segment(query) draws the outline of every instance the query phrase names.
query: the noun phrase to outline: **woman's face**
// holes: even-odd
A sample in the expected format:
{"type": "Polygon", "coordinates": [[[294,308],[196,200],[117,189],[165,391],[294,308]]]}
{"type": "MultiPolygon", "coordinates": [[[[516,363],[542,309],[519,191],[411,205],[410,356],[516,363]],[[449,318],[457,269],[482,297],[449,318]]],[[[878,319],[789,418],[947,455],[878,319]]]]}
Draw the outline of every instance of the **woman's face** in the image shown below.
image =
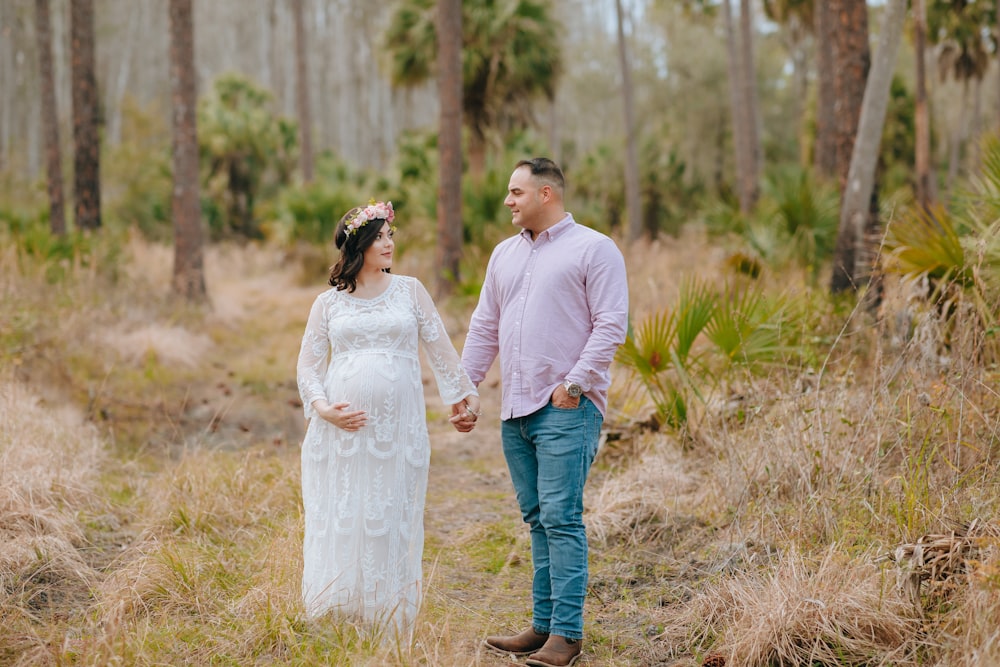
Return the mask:
{"type": "Polygon", "coordinates": [[[364,266],[370,268],[374,268],[379,270],[390,269],[392,265],[394,246],[393,233],[391,225],[387,222],[384,222],[382,227],[370,246],[366,249],[363,256],[364,266]]]}

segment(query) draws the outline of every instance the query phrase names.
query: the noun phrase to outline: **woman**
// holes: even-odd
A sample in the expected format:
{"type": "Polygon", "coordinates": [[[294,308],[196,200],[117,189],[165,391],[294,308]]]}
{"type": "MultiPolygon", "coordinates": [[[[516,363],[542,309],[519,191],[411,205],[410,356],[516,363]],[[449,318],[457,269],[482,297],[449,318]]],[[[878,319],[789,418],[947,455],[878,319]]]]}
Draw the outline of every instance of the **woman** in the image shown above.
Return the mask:
{"type": "Polygon", "coordinates": [[[442,400],[452,407],[452,422],[460,432],[471,430],[479,413],[478,393],[465,372],[428,292],[416,278],[390,274],[394,247],[392,202],[375,203],[351,209],[338,223],[334,241],[341,254],[330,273],[330,289],[319,295],[312,306],[299,354],[296,377],[308,424],[302,450],[302,491],[305,516],[303,599],[310,617],[333,609],[377,623],[385,622],[403,641],[409,641],[421,598],[423,518],[430,452],[418,347],[420,340],[434,373],[442,400]]]}

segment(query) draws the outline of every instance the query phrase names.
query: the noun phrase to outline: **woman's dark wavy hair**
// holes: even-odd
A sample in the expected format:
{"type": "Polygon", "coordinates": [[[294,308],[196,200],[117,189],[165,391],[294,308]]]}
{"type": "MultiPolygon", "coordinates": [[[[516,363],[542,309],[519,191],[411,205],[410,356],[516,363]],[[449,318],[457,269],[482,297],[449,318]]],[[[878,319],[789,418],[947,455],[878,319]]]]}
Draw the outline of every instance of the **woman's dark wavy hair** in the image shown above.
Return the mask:
{"type": "MultiPolygon", "coordinates": [[[[384,219],[372,219],[349,235],[346,232],[346,224],[363,207],[354,207],[346,213],[339,221],[335,229],[334,238],[335,246],[342,252],[339,260],[330,268],[329,284],[339,290],[346,290],[352,292],[356,291],[357,277],[364,264],[364,253],[372,244],[386,222],[384,219]]],[[[384,269],[388,274],[390,269],[384,269]]]]}

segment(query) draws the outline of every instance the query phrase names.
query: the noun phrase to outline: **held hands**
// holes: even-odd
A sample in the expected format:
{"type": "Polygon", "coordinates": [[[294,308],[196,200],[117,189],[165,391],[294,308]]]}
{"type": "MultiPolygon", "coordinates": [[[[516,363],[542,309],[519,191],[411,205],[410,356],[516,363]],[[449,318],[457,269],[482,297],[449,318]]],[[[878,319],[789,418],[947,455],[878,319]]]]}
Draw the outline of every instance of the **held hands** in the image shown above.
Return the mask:
{"type": "Polygon", "coordinates": [[[313,405],[320,417],[343,430],[351,432],[357,431],[367,425],[367,413],[363,410],[348,411],[349,403],[345,402],[331,404],[322,400],[313,401],[313,405]]]}
{"type": "Polygon", "coordinates": [[[453,424],[457,431],[465,433],[472,431],[478,418],[481,413],[479,397],[470,395],[458,403],[452,405],[452,415],[449,420],[453,424]]]}

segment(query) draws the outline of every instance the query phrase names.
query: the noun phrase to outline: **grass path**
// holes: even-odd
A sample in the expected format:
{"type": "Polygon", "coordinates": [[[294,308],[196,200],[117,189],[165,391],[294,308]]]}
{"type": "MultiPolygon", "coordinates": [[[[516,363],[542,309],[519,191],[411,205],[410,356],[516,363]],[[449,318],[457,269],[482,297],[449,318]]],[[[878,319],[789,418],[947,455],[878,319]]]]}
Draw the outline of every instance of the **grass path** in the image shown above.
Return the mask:
{"type": "MultiPolygon", "coordinates": [[[[425,521],[425,601],[418,624],[416,653],[432,664],[465,665],[508,665],[508,660],[482,648],[482,640],[488,634],[519,631],[530,622],[530,549],[527,530],[520,517],[500,443],[498,412],[501,399],[497,364],[480,387],[484,416],[472,434],[457,433],[447,421],[447,407],[440,402],[435,381],[424,364],[424,379],[432,453],[425,521]]],[[[272,423],[254,423],[253,430],[288,445],[282,458],[295,466],[301,430],[300,408],[291,406],[292,415],[283,417],[273,410],[263,410],[266,400],[292,406],[296,395],[292,376],[299,335],[317,288],[294,287],[289,277],[281,275],[255,283],[243,291],[246,313],[240,320],[258,329],[246,345],[236,344],[228,350],[229,359],[217,365],[222,373],[244,375],[260,363],[275,365],[274,369],[256,371],[266,376],[274,374],[276,397],[243,392],[243,397],[218,396],[227,403],[221,431],[229,421],[245,422],[242,427],[228,430],[236,437],[256,413],[272,423]],[[278,293],[275,285],[285,285],[278,293]]],[[[615,658],[620,626],[628,636],[634,632],[615,599],[588,599],[588,624],[596,617],[608,617],[601,625],[602,638],[588,646],[583,664],[618,665],[643,664],[629,658],[615,658]]],[[[611,553],[592,557],[596,567],[617,569],[620,564],[611,553]]],[[[592,570],[592,582],[618,578],[618,574],[604,575],[592,570]]],[[[462,328],[461,313],[448,326],[453,333],[462,328]]]]}
{"type": "MultiPolygon", "coordinates": [[[[485,416],[471,434],[457,433],[447,421],[447,407],[441,403],[433,376],[424,363],[424,382],[432,453],[425,518],[425,604],[418,622],[416,654],[434,654],[446,645],[449,656],[437,656],[435,664],[474,665],[505,665],[508,661],[482,648],[482,639],[493,632],[519,629],[530,620],[530,563],[527,531],[520,518],[500,444],[498,412],[500,393],[496,367],[480,388],[485,416]]],[[[290,276],[280,272],[264,280],[255,280],[239,289],[244,311],[237,319],[243,327],[255,330],[221,352],[227,357],[215,364],[220,378],[206,384],[210,410],[225,416],[218,420],[217,432],[221,438],[263,441],[273,440],[284,452],[280,457],[291,465],[298,465],[298,449],[303,431],[293,374],[299,339],[314,296],[324,287],[295,287],[290,276]],[[246,379],[254,375],[270,379],[268,392],[249,391],[257,383],[246,379]],[[227,386],[227,392],[218,392],[218,386],[227,386]]],[[[227,295],[231,289],[224,283],[218,291],[227,295]]]]}
{"type": "MultiPolygon", "coordinates": [[[[0,614],[21,613],[16,632],[0,642],[0,664],[30,647],[35,658],[15,664],[204,664],[206,659],[297,664],[496,666],[512,664],[482,646],[485,635],[520,631],[530,622],[531,568],[528,532],[520,517],[500,443],[498,365],[480,386],[484,414],[476,430],[466,435],[453,430],[429,368],[424,364],[423,377],[432,450],[425,518],[424,599],[411,652],[391,652],[369,645],[346,624],[302,620],[298,589],[301,572],[301,515],[296,502],[304,422],[295,379],[295,363],[306,319],[322,281],[299,282],[299,265],[273,249],[214,247],[206,262],[213,309],[204,313],[122,299],[116,309],[95,311],[87,324],[104,343],[59,346],[47,357],[43,348],[26,362],[23,378],[48,404],[71,403],[76,410],[66,429],[80,419],[95,426],[110,455],[92,476],[97,493],[84,504],[65,507],[66,520],[87,535],[78,541],[87,577],[48,581],[41,570],[26,575],[24,596],[1,599],[0,614]],[[29,609],[18,601],[37,590],[50,602],[42,609],[29,609]]],[[[646,595],[671,575],[661,554],[591,541],[591,593],[587,602],[583,665],[615,666],[669,664],[650,658],[648,599],[657,604],[661,594],[646,595]]],[[[438,306],[459,348],[472,303],[458,299],[438,306]]],[[[152,284],[169,263],[162,249],[142,246],[138,263],[149,270],[152,284]]],[[[612,471],[599,457],[586,492],[593,497],[612,471]]],[[[39,460],[51,456],[51,437],[37,443],[39,460]]]]}

